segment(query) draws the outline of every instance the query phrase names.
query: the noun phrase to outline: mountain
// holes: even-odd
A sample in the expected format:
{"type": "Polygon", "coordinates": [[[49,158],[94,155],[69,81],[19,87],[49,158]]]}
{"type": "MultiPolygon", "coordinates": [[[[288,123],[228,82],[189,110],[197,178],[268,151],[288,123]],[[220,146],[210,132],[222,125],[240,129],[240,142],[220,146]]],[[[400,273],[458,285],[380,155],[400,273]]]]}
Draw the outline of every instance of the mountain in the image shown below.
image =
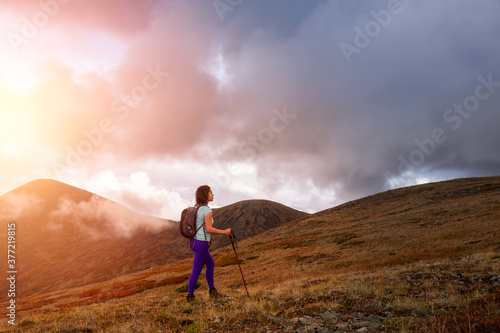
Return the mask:
{"type": "MultiPolygon", "coordinates": [[[[333,272],[355,271],[402,264],[410,264],[424,260],[436,260],[448,258],[459,258],[478,253],[500,253],[500,176],[492,177],[459,179],[426,184],[391,190],[346,203],[314,214],[297,222],[278,227],[252,238],[252,243],[247,243],[254,253],[261,253],[259,259],[269,258],[269,263],[280,265],[272,249],[284,249],[280,256],[288,258],[288,264],[306,267],[312,273],[327,267],[333,272]]],[[[270,277],[263,274],[260,278],[265,279],[270,277]]]]}
{"type": "MultiPolygon", "coordinates": [[[[16,225],[16,261],[19,280],[24,282],[18,285],[18,290],[23,296],[51,292],[102,281],[151,267],[191,257],[192,253],[187,247],[186,240],[179,235],[177,222],[138,214],[112,201],[87,191],[51,179],[40,179],[28,183],[0,196],[0,216],[5,225],[13,221],[16,225]]],[[[309,215],[269,201],[258,200],[239,203],[213,210],[216,226],[233,227],[238,233],[238,239],[244,239],[289,221],[309,215]]],[[[215,235],[211,249],[215,249],[228,244],[228,238],[215,235]]],[[[7,256],[5,250],[0,268],[6,272],[7,256]]],[[[0,239],[7,239],[7,226],[0,229],[0,239]]],[[[8,294],[3,283],[0,289],[0,300],[8,294]]]]}
{"type": "MultiPolygon", "coordinates": [[[[199,280],[201,287],[196,291],[197,303],[186,305],[184,287],[191,271],[192,258],[165,264],[110,280],[48,294],[26,297],[19,301],[19,311],[29,331],[56,331],[62,328],[75,331],[201,331],[230,332],[268,330],[304,331],[308,329],[338,331],[380,331],[393,332],[408,331],[429,332],[450,331],[497,332],[500,325],[498,313],[500,296],[500,177],[460,179],[391,190],[350,202],[280,225],[239,242],[238,255],[251,298],[247,298],[233,248],[220,248],[212,252],[216,266],[215,276],[217,288],[229,297],[216,304],[217,312],[207,298],[208,288],[202,275],[199,280]]],[[[237,204],[243,213],[251,209],[242,202],[237,204]]],[[[222,213],[237,216],[237,211],[222,213]]]]}
{"type": "MultiPolygon", "coordinates": [[[[221,229],[232,228],[238,241],[248,238],[279,226],[283,224],[309,216],[309,214],[299,211],[275,202],[264,200],[246,200],[229,205],[221,208],[213,209],[214,227],[221,229]]],[[[229,243],[228,237],[224,236],[214,235],[212,239],[211,249],[217,249],[229,243]]]]}
{"type": "MultiPolygon", "coordinates": [[[[16,222],[16,259],[19,281],[25,281],[18,286],[19,293],[24,295],[61,289],[103,280],[139,269],[146,269],[153,258],[148,258],[149,250],[140,247],[153,233],[176,227],[175,222],[139,215],[111,201],[86,191],[54,180],[40,179],[21,186],[5,194],[0,197],[0,215],[5,222],[16,222]]],[[[4,240],[6,229],[1,228],[0,235],[4,240]]]]}

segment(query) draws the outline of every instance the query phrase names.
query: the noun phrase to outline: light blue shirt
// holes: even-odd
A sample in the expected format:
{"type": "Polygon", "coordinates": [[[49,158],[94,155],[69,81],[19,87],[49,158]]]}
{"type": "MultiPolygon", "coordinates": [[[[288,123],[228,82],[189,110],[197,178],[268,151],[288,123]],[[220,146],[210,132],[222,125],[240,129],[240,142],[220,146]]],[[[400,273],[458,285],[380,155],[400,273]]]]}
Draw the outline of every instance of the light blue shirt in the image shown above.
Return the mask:
{"type": "MultiPolygon", "coordinates": [[[[194,238],[198,240],[206,241],[210,241],[211,237],[210,233],[206,232],[206,225],[200,228],[200,227],[204,223],[205,219],[205,215],[212,212],[212,210],[207,206],[202,206],[198,209],[197,213],[196,224],[196,228],[198,231],[195,236],[194,238]],[[205,236],[205,232],[206,234],[206,239],[205,236]],[[198,230],[199,227],[200,229],[198,230]]],[[[212,216],[212,226],[214,223],[213,217],[212,216]]]]}

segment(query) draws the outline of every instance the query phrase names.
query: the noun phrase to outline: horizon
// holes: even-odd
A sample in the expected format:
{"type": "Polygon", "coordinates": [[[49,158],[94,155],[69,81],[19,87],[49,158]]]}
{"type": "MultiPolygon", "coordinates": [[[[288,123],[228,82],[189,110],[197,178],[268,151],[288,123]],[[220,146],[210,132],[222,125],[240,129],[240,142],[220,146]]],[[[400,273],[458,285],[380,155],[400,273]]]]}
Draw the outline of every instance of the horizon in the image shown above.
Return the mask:
{"type": "MultiPolygon", "coordinates": [[[[479,178],[486,178],[484,177],[465,177],[461,178],[457,178],[448,180],[441,180],[434,182],[425,183],[405,186],[398,188],[386,190],[363,197],[357,198],[320,210],[312,212],[304,211],[277,201],[269,199],[253,198],[245,199],[221,205],[210,203],[211,208],[215,209],[222,208],[245,201],[260,201],[260,200],[273,202],[293,209],[302,212],[312,215],[328,209],[336,208],[346,203],[367,198],[374,195],[381,194],[388,191],[407,188],[420,185],[425,185],[450,181],[479,178]]],[[[132,208],[122,203],[93,192],[89,191],[92,195],[96,195],[119,205],[129,210],[134,213],[147,216],[169,220],[175,222],[179,221],[175,218],[165,218],[148,214],[146,214],[136,211],[132,208]]],[[[43,180],[53,181],[74,187],[79,190],[88,191],[82,188],[53,179],[45,178],[38,178],[15,187],[5,192],[0,194],[1,197],[18,188],[33,182],[43,180]]],[[[179,211],[178,218],[180,215],[185,206],[179,206],[175,208],[179,211]]],[[[195,203],[194,197],[191,205],[192,207],[195,203]]],[[[488,176],[491,177],[500,177],[500,175],[488,176]]],[[[60,209],[62,207],[58,207],[56,211],[60,209]]],[[[32,199],[27,201],[31,203],[32,199]]],[[[62,200],[65,197],[61,197],[62,200]]]]}
{"type": "MultiPolygon", "coordinates": [[[[0,197],[4,196],[17,189],[24,186],[37,181],[51,181],[58,182],[65,185],[71,186],[78,190],[85,191],[98,196],[104,199],[109,200],[133,212],[133,213],[142,214],[141,212],[134,211],[134,209],[126,206],[125,204],[118,202],[106,197],[101,195],[73,185],[59,181],[59,180],[47,178],[37,178],[15,187],[3,193],[0,193],[0,197]]],[[[223,208],[235,204],[246,201],[267,201],[272,202],[300,211],[296,208],[287,206],[281,202],[275,201],[269,199],[253,198],[241,200],[234,202],[232,202],[222,206],[212,202],[209,202],[209,206],[214,209],[223,208]]],[[[184,206],[180,206],[176,208],[179,212],[179,218],[183,209],[187,207],[184,206]]],[[[192,207],[195,203],[195,199],[193,196],[193,201],[191,205],[192,207]]],[[[177,220],[169,219],[175,222],[179,222],[177,220]]],[[[64,196],[59,199],[64,199],[64,196]]],[[[307,214],[313,214],[317,212],[312,213],[307,214]]],[[[152,217],[158,217],[156,216],[151,216],[152,217]]]]}
{"type": "Polygon", "coordinates": [[[500,4],[494,1],[479,5],[465,1],[377,1],[358,3],[336,0],[292,1],[181,1],[88,1],[44,0],[27,3],[8,1],[1,2],[0,81],[0,193],[5,193],[34,179],[53,179],[108,198],[138,213],[175,220],[179,207],[192,205],[196,188],[207,183],[215,193],[214,206],[221,207],[244,200],[270,200],[311,214],[390,189],[460,178],[500,175],[500,132],[495,128],[499,122],[500,78],[498,43],[500,4]]]}

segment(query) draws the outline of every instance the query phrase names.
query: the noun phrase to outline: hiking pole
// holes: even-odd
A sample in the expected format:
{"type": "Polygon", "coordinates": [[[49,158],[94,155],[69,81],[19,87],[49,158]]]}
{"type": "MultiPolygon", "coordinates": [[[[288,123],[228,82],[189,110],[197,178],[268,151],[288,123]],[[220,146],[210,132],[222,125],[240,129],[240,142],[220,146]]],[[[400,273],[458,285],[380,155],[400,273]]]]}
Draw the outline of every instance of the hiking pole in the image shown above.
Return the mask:
{"type": "Polygon", "coordinates": [[[239,268],[242,278],[247,294],[248,297],[250,297],[246,284],[241,267],[239,259],[237,255],[236,248],[238,247],[236,241],[236,237],[234,233],[234,231],[232,231],[232,235],[229,235],[229,237],[231,241],[233,249],[235,253],[239,268]],[[236,246],[235,248],[235,244],[236,242],[236,246]]]}

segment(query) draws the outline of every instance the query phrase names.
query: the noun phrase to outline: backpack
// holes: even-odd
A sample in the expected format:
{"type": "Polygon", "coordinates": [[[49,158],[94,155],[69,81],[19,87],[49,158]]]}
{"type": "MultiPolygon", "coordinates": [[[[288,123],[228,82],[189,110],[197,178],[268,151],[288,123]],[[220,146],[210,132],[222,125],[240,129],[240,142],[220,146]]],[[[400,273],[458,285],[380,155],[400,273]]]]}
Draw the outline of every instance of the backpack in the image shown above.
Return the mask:
{"type": "Polygon", "coordinates": [[[197,230],[196,227],[197,211],[201,206],[196,205],[193,207],[189,207],[183,210],[181,214],[181,219],[179,225],[181,235],[186,238],[190,239],[194,238],[199,229],[203,227],[205,224],[204,222],[197,230]]]}

